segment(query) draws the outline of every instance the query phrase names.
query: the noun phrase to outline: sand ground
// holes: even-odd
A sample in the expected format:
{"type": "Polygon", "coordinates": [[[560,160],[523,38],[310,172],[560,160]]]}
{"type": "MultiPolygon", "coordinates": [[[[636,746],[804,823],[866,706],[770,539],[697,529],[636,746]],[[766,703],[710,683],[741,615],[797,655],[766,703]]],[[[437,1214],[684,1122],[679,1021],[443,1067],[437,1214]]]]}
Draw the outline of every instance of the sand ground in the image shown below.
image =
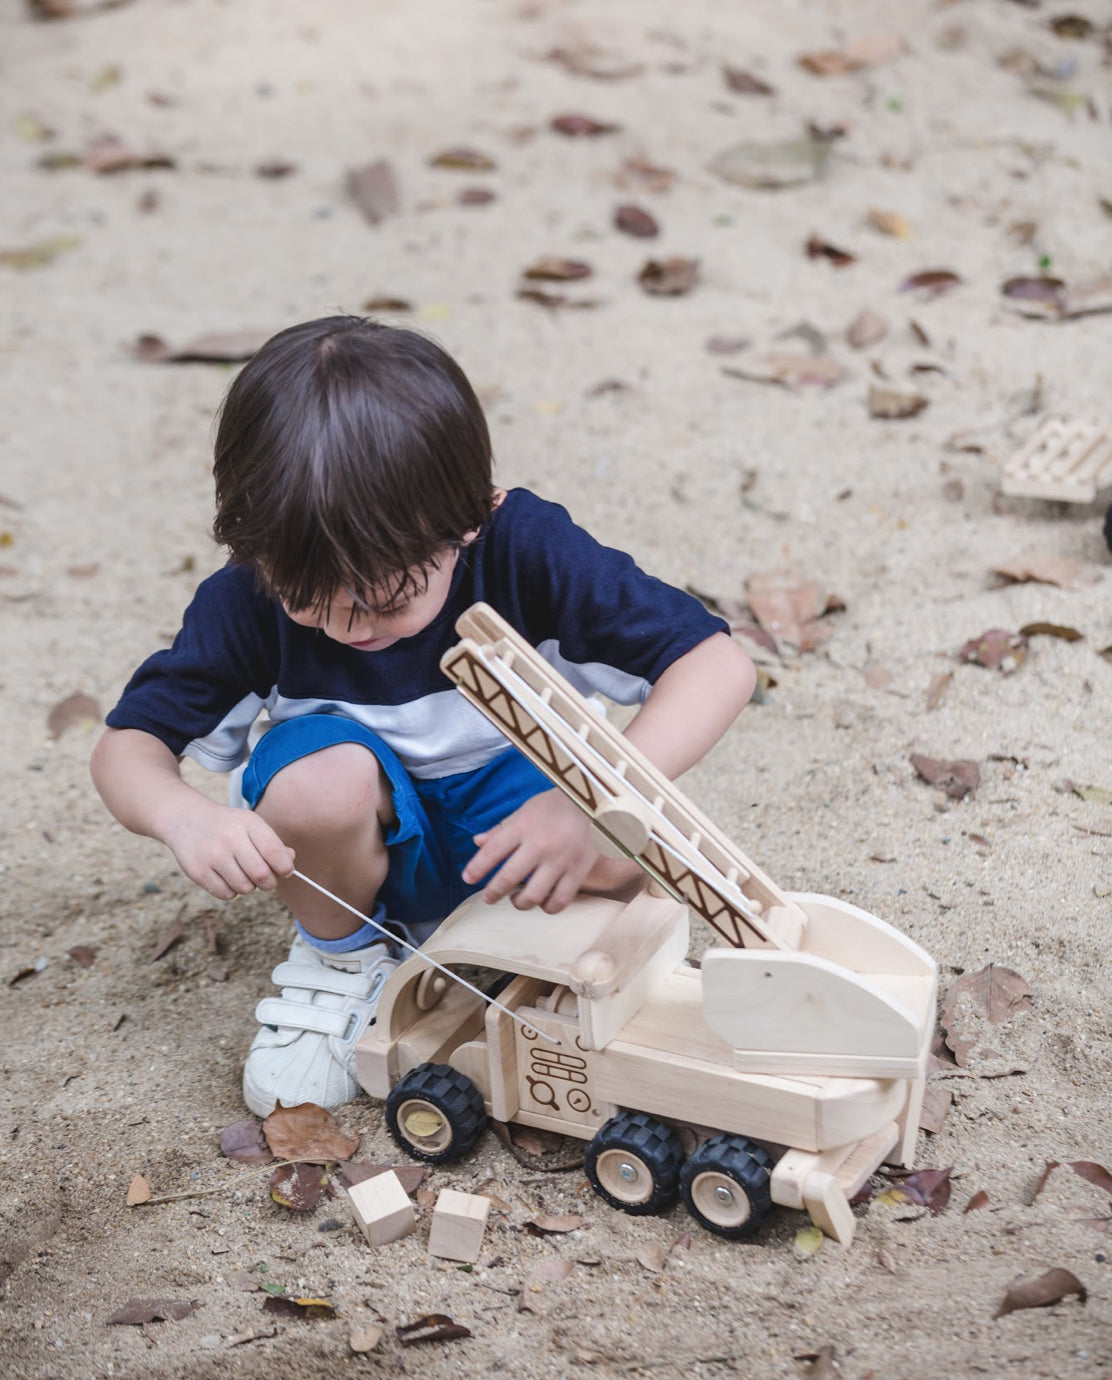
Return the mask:
{"type": "MultiPolygon", "coordinates": [[[[9,0],[0,7],[0,292],[0,669],[6,785],[0,827],[2,1375],[24,1377],[301,1377],[336,1374],[750,1376],[1094,1376],[1112,1361],[1112,1239],[1085,1220],[1108,1212],[1106,1193],[1062,1169],[1032,1202],[1045,1161],[1109,1161],[1111,805],[1075,787],[1112,788],[1108,749],[1112,624],[1101,508],[1001,497],[1001,462],[1044,416],[1106,417],[1109,316],[1046,322],[1009,311],[1001,283],[1048,269],[1071,285],[1109,272],[1109,70],[1105,35],[1062,36],[1053,4],[727,0],[407,0],[351,6],[336,0],[145,0],[45,23],[9,0]],[[740,600],[752,574],[788,570],[844,600],[819,651],[768,659],[774,684],[684,786],[782,887],[844,897],[897,925],[938,957],[945,981],[996,962],[1027,979],[1032,1011],[995,1034],[1011,1075],[946,1079],[955,1102],[916,1162],[954,1171],[951,1206],[937,1216],[866,1205],[852,1247],[799,1256],[800,1215],[779,1209],[756,1243],[726,1244],[700,1230],[655,1273],[638,1258],[688,1229],[681,1207],[647,1220],[618,1215],[592,1196],[581,1173],[530,1174],[495,1140],[430,1180],[503,1199],[473,1273],[427,1256],[424,1231],[375,1255],[348,1229],[342,1203],[301,1216],[271,1203],[262,1180],[202,1198],[128,1210],[123,1195],[137,1172],[161,1194],[228,1183],[218,1134],[242,1115],[238,1068],[289,921],[263,897],[215,908],[153,843],[124,834],[96,800],[85,769],[96,726],[79,722],[52,737],[48,713],[76,691],[109,708],[135,663],[171,637],[195,583],[220,560],[209,539],[211,420],[231,367],[139,362],[130,349],[143,331],[179,346],[203,333],[275,328],[387,295],[413,304],[396,318],[435,333],[485,391],[502,483],[530,485],[658,574],[723,600],[740,600]],[[822,179],[771,191],[730,184],[707,165],[735,143],[800,137],[808,123],[842,129],[822,179]],[[798,390],[736,377],[800,322],[822,335],[842,381],[798,390]],[[1080,640],[1035,636],[1014,675],[958,661],[968,638],[1038,622],[1072,626],[1080,640]],[[1010,1280],[1058,1266],[1075,1272],[1089,1296],[993,1319],[1010,1280]],[[177,166],[97,173],[39,164],[107,133],[177,166]],[[542,287],[598,306],[549,308],[515,296],[522,269],[546,253],[589,262],[592,279],[542,287]],[[271,1316],[239,1277],[261,1264],[290,1291],[330,1297],[340,1316],[308,1323],[271,1316]],[[371,226],[344,192],[346,171],[385,156],[397,171],[399,209],[371,226]],[[904,51],[848,72],[815,75],[797,59],[899,29],[904,51]],[[977,761],[982,784],[962,802],[940,800],[910,766],[910,754],[977,761]],[[1001,583],[993,569],[1038,555],[1082,563],[1091,584],[1001,583]],[[649,296],[636,282],[644,262],[674,256],[698,260],[698,285],[677,297],[649,296]],[[198,1300],[184,1321],[108,1327],[108,1315],[135,1296],[198,1300]],[[391,1329],[426,1312],[450,1313],[473,1337],[401,1350],[391,1329]],[[922,394],[929,406],[903,421],[869,416],[869,385],[922,394]],[[521,1280],[552,1253],[582,1263],[519,1310],[521,1280]],[[619,202],[650,210],[662,233],[640,241],[613,228],[619,202]],[[962,281],[931,300],[898,290],[909,274],[948,269],[962,281]],[[887,319],[885,339],[854,351],[844,329],[866,307],[887,319]],[[596,138],[561,138],[548,122],[570,112],[621,126],[596,138]],[[535,1238],[523,1225],[539,1211],[582,1216],[574,1236],[535,1238]],[[430,167],[434,154],[461,145],[489,155],[492,171],[430,167]],[[375,1352],[350,1351],[351,1326],[374,1320],[388,1330],[375,1352]],[[842,267],[803,251],[812,233],[856,256],[842,267]],[[723,66],[762,76],[772,94],[731,91],[723,66]],[[631,159],[671,171],[667,189],[622,170],[631,159]],[[185,937],[156,963],[150,952],[177,917],[185,937]],[[557,48],[606,73],[584,76],[547,56],[557,48]],[[706,350],[714,335],[753,342],[729,357],[706,350]],[[220,953],[207,951],[204,916],[218,911],[220,953]],[[893,236],[869,220],[871,209],[902,217],[893,236]],[[493,191],[487,204],[459,205],[463,187],[493,191]],[[277,180],[255,170],[273,159],[296,166],[277,180]],[[953,673],[934,708],[927,687],[953,673]]],[[[341,1114],[371,1160],[393,1158],[379,1105],[363,1098],[341,1114]]],[[[1071,12],[1105,24],[1104,7],[1079,0],[1071,12]]]]}

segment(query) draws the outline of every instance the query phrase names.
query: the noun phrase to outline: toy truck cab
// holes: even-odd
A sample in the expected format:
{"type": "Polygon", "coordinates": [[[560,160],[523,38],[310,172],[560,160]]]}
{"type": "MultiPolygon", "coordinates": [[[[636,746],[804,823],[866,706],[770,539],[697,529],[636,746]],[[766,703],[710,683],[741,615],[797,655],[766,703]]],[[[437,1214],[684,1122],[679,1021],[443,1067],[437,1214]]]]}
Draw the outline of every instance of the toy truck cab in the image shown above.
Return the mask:
{"type": "Polygon", "coordinates": [[[473,898],[458,909],[391,977],[380,999],[377,1018],[356,1047],[356,1077],[369,1094],[387,1100],[387,1123],[400,1146],[433,1163],[458,1159],[476,1143],[488,1116],[583,1138],[591,1185],[612,1205],[634,1213],[654,1212],[679,1191],[693,1217],[720,1236],[741,1237],[754,1231],[773,1202],[807,1210],[823,1231],[848,1244],[855,1226],[847,1201],[883,1160],[912,1160],[938,983],[930,956],[886,923],[832,897],[782,894],[617,735],[487,609],[466,614],[460,630],[481,634],[445,658],[454,673],[479,706],[588,810],[604,838],[641,862],[657,884],[628,902],[581,895],[557,917],[473,898]],[[732,947],[709,950],[699,968],[687,962],[690,909],[707,918],[732,947]],[[455,966],[502,973],[495,1005],[444,975],[455,966]],[[540,690],[520,680],[522,669],[544,682],[540,690]],[[473,689],[479,668],[496,678],[473,689]]]}

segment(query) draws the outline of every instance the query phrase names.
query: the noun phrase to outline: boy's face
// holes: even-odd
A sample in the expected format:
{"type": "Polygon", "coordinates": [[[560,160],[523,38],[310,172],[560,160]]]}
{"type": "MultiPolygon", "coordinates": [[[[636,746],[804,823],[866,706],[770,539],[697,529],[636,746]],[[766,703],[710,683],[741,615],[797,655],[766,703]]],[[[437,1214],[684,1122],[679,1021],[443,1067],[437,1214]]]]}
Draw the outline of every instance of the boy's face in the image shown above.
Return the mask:
{"type": "Polygon", "coordinates": [[[459,554],[455,548],[446,551],[431,564],[415,574],[417,593],[403,596],[383,611],[369,608],[344,588],[336,592],[327,610],[292,610],[283,602],[282,607],[291,620],[302,626],[318,629],[333,640],[359,651],[374,652],[383,650],[401,639],[412,637],[424,630],[441,612],[449,594],[452,576],[459,554]]]}

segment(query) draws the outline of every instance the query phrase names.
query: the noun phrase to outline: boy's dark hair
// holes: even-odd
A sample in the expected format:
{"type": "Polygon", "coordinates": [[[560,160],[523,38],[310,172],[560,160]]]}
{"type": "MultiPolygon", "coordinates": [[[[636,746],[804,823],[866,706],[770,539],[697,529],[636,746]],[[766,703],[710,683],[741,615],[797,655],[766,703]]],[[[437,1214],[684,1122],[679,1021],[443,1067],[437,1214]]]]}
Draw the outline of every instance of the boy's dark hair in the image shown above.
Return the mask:
{"type": "Polygon", "coordinates": [[[440,347],[419,334],[358,317],[338,316],[298,324],[275,335],[247,364],[230,387],[222,405],[215,446],[216,540],[227,547],[233,561],[253,564],[265,588],[295,611],[322,608],[343,588],[369,607],[383,609],[421,589],[421,570],[489,518],[493,501],[490,437],[480,403],[461,369],[440,347]]]}

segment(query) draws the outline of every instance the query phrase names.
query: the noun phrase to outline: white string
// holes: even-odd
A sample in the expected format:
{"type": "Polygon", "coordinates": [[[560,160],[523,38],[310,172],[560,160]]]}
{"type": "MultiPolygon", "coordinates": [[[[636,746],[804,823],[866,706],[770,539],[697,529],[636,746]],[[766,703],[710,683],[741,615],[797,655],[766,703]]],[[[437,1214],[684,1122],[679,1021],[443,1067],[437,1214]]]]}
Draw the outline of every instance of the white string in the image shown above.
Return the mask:
{"type": "Polygon", "coordinates": [[[293,869],[293,875],[368,925],[378,930],[392,942],[416,955],[429,965],[482,999],[486,1003],[508,1015],[528,1033],[557,1045],[562,1044],[559,1039],[537,1029],[515,1013],[424,953],[421,949],[409,943],[381,924],[358,910],[297,869],[293,869]]]}

